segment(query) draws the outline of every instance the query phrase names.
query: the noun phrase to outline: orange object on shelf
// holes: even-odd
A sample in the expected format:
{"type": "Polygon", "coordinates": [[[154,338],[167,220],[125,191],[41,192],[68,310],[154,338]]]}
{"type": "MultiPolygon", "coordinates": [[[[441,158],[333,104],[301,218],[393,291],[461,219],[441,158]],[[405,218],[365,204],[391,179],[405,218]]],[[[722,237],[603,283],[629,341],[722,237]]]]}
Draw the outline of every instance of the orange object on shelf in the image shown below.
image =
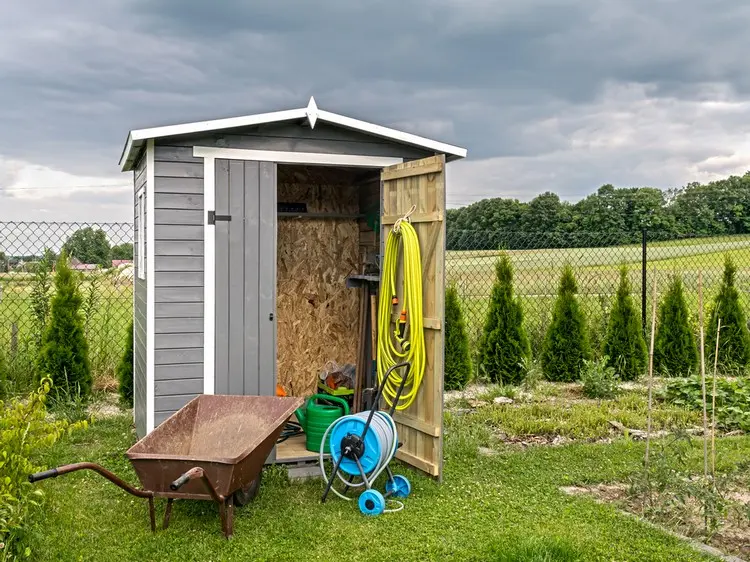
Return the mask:
{"type": "Polygon", "coordinates": [[[287,395],[285,390],[281,385],[277,384],[276,387],[276,396],[282,397],[286,397],[287,395]]]}
{"type": "Polygon", "coordinates": [[[326,378],[325,382],[328,387],[334,390],[338,387],[337,386],[335,379],[330,373],[326,378]]]}

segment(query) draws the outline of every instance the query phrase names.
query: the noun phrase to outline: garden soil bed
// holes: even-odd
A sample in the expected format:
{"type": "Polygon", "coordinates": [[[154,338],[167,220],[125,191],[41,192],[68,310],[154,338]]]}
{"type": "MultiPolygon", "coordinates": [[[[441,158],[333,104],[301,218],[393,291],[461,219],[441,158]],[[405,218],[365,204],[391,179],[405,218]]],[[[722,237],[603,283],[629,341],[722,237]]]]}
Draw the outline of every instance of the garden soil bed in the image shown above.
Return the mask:
{"type": "MultiPolygon", "coordinates": [[[[750,556],[750,519],[747,515],[750,505],[750,494],[740,490],[735,490],[728,493],[728,498],[733,503],[721,528],[707,540],[703,532],[703,520],[700,507],[695,501],[689,498],[679,512],[669,512],[651,516],[645,515],[646,519],[685,537],[707,544],[725,553],[745,559],[750,556]]],[[[565,494],[592,497],[598,501],[611,504],[628,513],[639,517],[643,516],[643,497],[631,494],[628,485],[623,483],[614,483],[589,486],[570,486],[560,488],[565,494]]],[[[655,497],[655,505],[659,505],[659,498],[655,497]]]]}

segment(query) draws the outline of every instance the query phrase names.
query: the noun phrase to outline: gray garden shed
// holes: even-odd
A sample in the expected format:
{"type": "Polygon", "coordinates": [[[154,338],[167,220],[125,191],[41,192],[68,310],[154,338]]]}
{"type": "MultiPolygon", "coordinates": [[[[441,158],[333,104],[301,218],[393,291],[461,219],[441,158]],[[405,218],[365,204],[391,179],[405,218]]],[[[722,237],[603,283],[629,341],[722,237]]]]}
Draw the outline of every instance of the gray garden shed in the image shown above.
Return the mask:
{"type": "MultiPolygon", "coordinates": [[[[313,98],[306,108],[130,131],[120,161],[122,171],[133,172],[135,245],[134,336],[134,414],[138,437],[143,437],[199,393],[273,395],[278,384],[290,395],[312,394],[319,372],[327,362],[356,363],[359,292],[345,286],[348,274],[360,273],[380,255],[380,244],[393,222],[416,204],[411,220],[418,232],[423,261],[426,369],[417,399],[407,411],[397,414],[402,442],[398,457],[438,477],[442,466],[443,325],[445,218],[445,163],[466,156],[466,149],[318,109],[313,98]]],[[[276,460],[299,456],[276,450],[276,460]]]]}

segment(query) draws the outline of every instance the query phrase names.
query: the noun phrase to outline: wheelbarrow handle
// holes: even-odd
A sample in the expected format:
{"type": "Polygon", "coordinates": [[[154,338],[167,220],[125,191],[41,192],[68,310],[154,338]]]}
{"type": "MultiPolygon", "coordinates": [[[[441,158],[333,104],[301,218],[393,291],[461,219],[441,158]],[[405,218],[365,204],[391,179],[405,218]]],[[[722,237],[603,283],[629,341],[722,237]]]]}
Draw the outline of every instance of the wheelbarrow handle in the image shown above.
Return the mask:
{"type": "Polygon", "coordinates": [[[50,478],[57,477],[59,473],[57,468],[39,472],[29,475],[28,479],[30,483],[33,483],[50,478]]]}
{"type": "Polygon", "coordinates": [[[197,467],[188,471],[175,480],[170,484],[170,489],[173,491],[177,491],[188,482],[194,479],[203,477],[203,470],[197,467]]]}
{"type": "Polygon", "coordinates": [[[145,498],[153,498],[154,492],[135,488],[98,464],[86,462],[72,464],[66,465],[29,475],[28,479],[31,483],[81,470],[91,470],[99,474],[113,483],[125,491],[135,496],[145,498]]]}
{"type": "Polygon", "coordinates": [[[226,499],[223,495],[219,494],[202,468],[198,467],[194,467],[183,474],[170,484],[170,489],[173,491],[177,491],[188,482],[195,479],[201,479],[205,487],[216,503],[222,505],[226,499]]]}

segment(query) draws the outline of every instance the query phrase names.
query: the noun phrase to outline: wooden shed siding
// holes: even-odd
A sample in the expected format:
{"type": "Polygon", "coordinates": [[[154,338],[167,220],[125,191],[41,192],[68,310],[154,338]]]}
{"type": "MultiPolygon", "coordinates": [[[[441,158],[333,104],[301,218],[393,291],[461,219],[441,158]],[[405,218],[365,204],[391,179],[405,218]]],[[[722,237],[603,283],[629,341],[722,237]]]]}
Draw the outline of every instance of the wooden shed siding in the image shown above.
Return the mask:
{"type": "MultiPolygon", "coordinates": [[[[164,397],[185,394],[192,394],[196,396],[202,392],[203,388],[203,378],[201,373],[201,378],[176,378],[159,380],[155,381],[155,395],[157,400],[164,397]]],[[[159,411],[157,407],[156,411],[159,411]]]]}
{"type": "Polygon", "coordinates": [[[156,339],[156,350],[164,349],[191,348],[199,348],[203,349],[203,333],[172,333],[170,334],[161,334],[156,339]]]}
{"type": "MultiPolygon", "coordinates": [[[[201,134],[160,139],[159,144],[187,148],[187,152],[180,152],[173,148],[168,157],[170,161],[183,162],[193,162],[187,158],[192,155],[192,145],[276,151],[305,152],[314,152],[332,154],[350,154],[417,159],[435,154],[418,147],[399,145],[385,139],[380,140],[369,135],[328,124],[320,123],[313,129],[292,123],[276,123],[261,126],[251,127],[238,131],[226,131],[207,135],[201,134]]],[[[157,151],[157,159],[161,155],[157,151]]]]}
{"type": "MultiPolygon", "coordinates": [[[[137,434],[142,437],[146,434],[147,414],[146,410],[147,402],[146,398],[147,388],[147,307],[146,303],[148,287],[147,280],[141,280],[134,271],[134,295],[133,299],[134,309],[134,350],[133,384],[134,402],[134,418],[137,434]]],[[[146,158],[142,157],[134,171],[134,192],[133,196],[134,222],[134,232],[137,237],[137,225],[146,220],[146,216],[141,217],[137,216],[137,199],[136,195],[140,189],[144,188],[147,180],[146,167],[146,158]]],[[[134,246],[134,264],[138,264],[138,245],[137,242],[134,246]]],[[[152,195],[147,193],[147,197],[152,195]]]]}
{"type": "Polygon", "coordinates": [[[157,145],[155,149],[154,181],[155,201],[155,268],[158,273],[155,283],[155,395],[154,400],[155,424],[159,424],[203,390],[203,231],[203,158],[192,158],[192,149],[181,154],[181,159],[170,158],[170,148],[157,145]]]}
{"type": "Polygon", "coordinates": [[[193,157],[193,146],[208,146],[265,150],[395,157],[414,160],[432,154],[420,148],[400,145],[356,132],[320,123],[313,129],[290,123],[268,125],[207,135],[203,134],[157,139],[154,148],[155,258],[156,274],[151,289],[155,291],[155,346],[157,353],[155,372],[155,425],[160,423],[190,399],[203,391],[203,258],[204,252],[203,159],[193,157]],[[166,358],[180,363],[160,364],[166,358]]]}

